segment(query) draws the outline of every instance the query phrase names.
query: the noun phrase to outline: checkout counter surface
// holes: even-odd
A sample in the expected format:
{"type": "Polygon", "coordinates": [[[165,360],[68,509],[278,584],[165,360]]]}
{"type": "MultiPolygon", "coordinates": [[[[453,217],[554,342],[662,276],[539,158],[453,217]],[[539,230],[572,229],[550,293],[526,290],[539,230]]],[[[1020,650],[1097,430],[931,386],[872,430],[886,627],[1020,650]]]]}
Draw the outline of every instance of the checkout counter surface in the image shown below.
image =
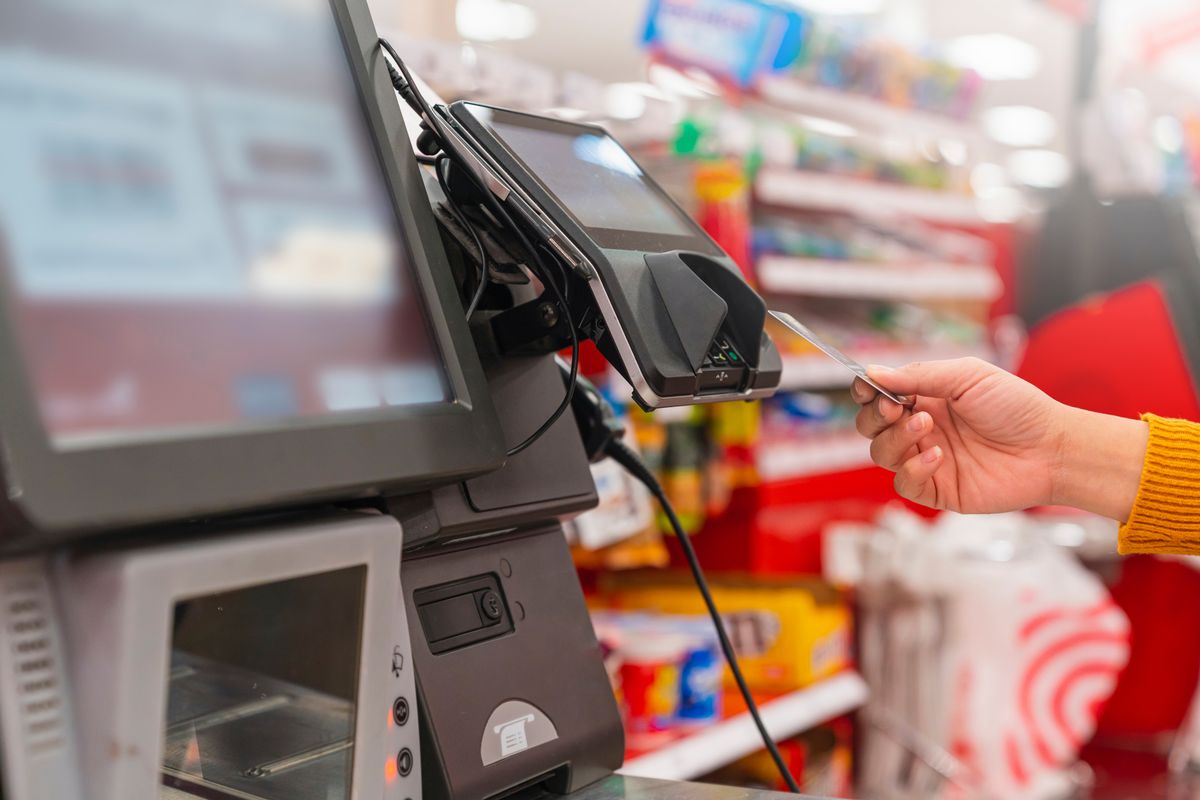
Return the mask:
{"type": "MultiPolygon", "coordinates": [[[[663,781],[645,778],[614,775],[567,796],[571,800],[780,800],[784,798],[818,800],[814,797],[743,788],[684,782],[663,781]]],[[[555,796],[546,794],[546,799],[555,796]]]]}

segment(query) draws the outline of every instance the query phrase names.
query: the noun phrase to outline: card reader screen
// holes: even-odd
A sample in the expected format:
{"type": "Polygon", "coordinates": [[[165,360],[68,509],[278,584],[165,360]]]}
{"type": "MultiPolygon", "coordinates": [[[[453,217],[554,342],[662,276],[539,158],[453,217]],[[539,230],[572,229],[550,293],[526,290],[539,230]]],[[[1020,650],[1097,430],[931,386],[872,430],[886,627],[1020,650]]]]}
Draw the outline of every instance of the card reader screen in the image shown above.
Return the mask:
{"type": "Polygon", "coordinates": [[[210,427],[271,426],[290,420],[446,401],[449,390],[410,265],[411,256],[388,192],[332,8],[321,0],[22,0],[0,4],[0,280],[13,302],[0,315],[14,324],[45,428],[58,447],[86,447],[110,438],[163,438],[210,427]]]}
{"type": "Polygon", "coordinates": [[[491,129],[585,228],[628,231],[671,236],[695,236],[697,228],[651,182],[638,165],[615,139],[590,127],[529,116],[495,111],[485,107],[468,104],[470,111],[491,129]]]}

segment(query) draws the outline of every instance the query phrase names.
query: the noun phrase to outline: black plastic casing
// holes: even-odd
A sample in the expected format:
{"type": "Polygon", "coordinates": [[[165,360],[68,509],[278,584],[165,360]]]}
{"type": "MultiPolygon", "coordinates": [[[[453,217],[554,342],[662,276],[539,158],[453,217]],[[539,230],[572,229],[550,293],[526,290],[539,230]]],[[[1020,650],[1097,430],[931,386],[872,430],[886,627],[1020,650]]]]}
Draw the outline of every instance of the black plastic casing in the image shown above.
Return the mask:
{"type": "Polygon", "coordinates": [[[738,266],[641,168],[646,184],[692,233],[681,236],[585,227],[554,195],[536,175],[471,109],[483,109],[501,121],[572,133],[589,132],[608,137],[604,128],[471,103],[457,102],[448,107],[452,118],[522,189],[591,262],[612,305],[620,327],[631,348],[636,367],[648,388],[658,399],[647,397],[619,350],[609,323],[592,336],[605,356],[633,386],[643,404],[652,407],[702,401],[744,399],[751,391],[758,395],[770,394],[779,384],[783,366],[778,351],[763,329],[766,306],[744,279],[738,266]],[[749,382],[737,392],[729,391],[705,396],[695,369],[684,354],[689,344],[682,341],[663,297],[675,288],[659,284],[647,263],[648,257],[674,254],[712,274],[724,273],[720,288],[704,280],[728,304],[728,324],[742,329],[757,326],[757,335],[745,335],[736,343],[750,369],[749,382]]]}
{"type": "MultiPolygon", "coordinates": [[[[400,493],[449,483],[496,469],[504,462],[503,438],[392,87],[367,5],[363,0],[330,0],[348,55],[348,61],[408,251],[407,256],[436,347],[444,363],[451,402],[260,424],[241,423],[227,430],[185,438],[119,441],[87,449],[55,450],[43,425],[12,326],[0,317],[0,531],[0,550],[30,549],[108,530],[256,510],[400,493]]],[[[0,281],[0,309],[8,308],[10,288],[0,281]]]]}

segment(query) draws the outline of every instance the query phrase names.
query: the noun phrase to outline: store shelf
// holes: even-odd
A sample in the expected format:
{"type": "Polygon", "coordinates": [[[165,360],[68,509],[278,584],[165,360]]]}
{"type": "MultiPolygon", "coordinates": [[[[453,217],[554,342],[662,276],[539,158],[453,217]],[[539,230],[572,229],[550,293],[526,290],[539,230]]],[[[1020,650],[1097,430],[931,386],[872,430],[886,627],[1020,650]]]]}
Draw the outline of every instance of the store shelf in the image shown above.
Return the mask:
{"type": "Polygon", "coordinates": [[[841,176],[794,170],[768,168],[759,173],[755,185],[756,194],[761,201],[775,206],[833,211],[876,216],[887,213],[905,215],[948,224],[977,225],[984,221],[972,196],[894,185],[841,176]]]}
{"type": "MultiPolygon", "coordinates": [[[[821,354],[798,356],[785,356],[783,362],[783,373],[780,386],[781,390],[810,390],[849,387],[854,375],[843,365],[821,354]]],[[[940,360],[975,356],[993,361],[994,355],[985,349],[977,347],[943,345],[924,348],[868,350],[851,351],[847,354],[864,365],[900,366],[916,361],[940,360]]]]}
{"type": "Polygon", "coordinates": [[[872,131],[890,133],[897,131],[930,137],[958,139],[973,144],[982,138],[978,126],[946,116],[920,110],[901,108],[869,97],[806,84],[791,78],[766,77],[758,85],[758,94],[761,99],[771,104],[814,116],[842,121],[872,131]]]}
{"type": "Polygon", "coordinates": [[[887,265],[850,261],[826,260],[771,255],[760,258],[755,268],[761,288],[769,292],[831,297],[857,297],[875,299],[939,299],[992,300],[999,296],[1003,286],[993,267],[981,265],[935,264],[887,265]]]}
{"type": "MultiPolygon", "coordinates": [[[[742,713],[683,738],[645,755],[629,760],[619,772],[624,775],[680,781],[694,779],[761,749],[762,743],[756,728],[748,713],[742,713]]],[[[760,706],[763,721],[772,737],[779,742],[856,709],[866,701],[868,692],[865,682],[856,673],[845,673],[826,680],[808,688],[779,697],[760,706]]]]}
{"type": "Polygon", "coordinates": [[[855,432],[851,431],[846,433],[808,438],[800,441],[789,441],[785,439],[762,442],[757,449],[756,464],[760,479],[765,482],[777,482],[815,475],[842,472],[866,467],[872,463],[870,456],[870,442],[855,432]]]}

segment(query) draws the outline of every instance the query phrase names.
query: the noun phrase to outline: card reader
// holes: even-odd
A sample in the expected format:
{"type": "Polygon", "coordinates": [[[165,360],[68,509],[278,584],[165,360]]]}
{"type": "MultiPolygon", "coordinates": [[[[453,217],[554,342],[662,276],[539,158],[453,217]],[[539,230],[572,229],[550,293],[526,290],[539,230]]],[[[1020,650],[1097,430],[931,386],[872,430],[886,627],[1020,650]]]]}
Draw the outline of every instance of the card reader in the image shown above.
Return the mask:
{"type": "Polygon", "coordinates": [[[572,304],[586,297],[586,307],[578,314],[580,333],[594,340],[601,351],[633,387],[636,399],[645,407],[652,408],[769,396],[778,388],[782,365],[778,352],[764,332],[766,305],[743,278],[737,264],[656,184],[612,136],[599,127],[466,102],[434,107],[448,140],[442,144],[475,172],[481,181],[544,249],[555,254],[570,271],[572,304]]]}

